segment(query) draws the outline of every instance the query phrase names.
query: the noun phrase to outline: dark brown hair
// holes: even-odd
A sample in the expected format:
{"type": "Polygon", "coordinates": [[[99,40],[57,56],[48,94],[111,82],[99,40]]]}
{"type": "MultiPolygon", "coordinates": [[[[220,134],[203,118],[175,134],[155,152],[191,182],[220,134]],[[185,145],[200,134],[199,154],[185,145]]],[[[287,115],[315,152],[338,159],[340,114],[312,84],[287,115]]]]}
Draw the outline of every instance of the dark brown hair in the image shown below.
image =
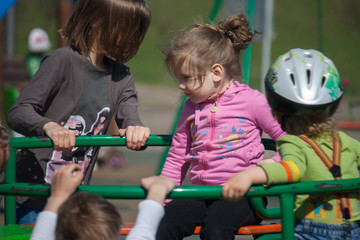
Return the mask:
{"type": "Polygon", "coordinates": [[[196,74],[200,78],[206,71],[210,69],[213,64],[220,64],[225,68],[226,77],[230,79],[235,78],[241,78],[240,53],[243,50],[250,44],[256,32],[252,32],[249,26],[249,22],[243,14],[231,16],[222,22],[217,26],[198,22],[185,29],[181,30],[171,43],[168,50],[164,51],[166,55],[165,64],[174,77],[178,78],[183,67],[190,70],[192,75],[196,74]]]}
{"type": "Polygon", "coordinates": [[[67,240],[71,239],[76,240],[109,240],[118,239],[119,230],[122,222],[119,214],[116,208],[103,197],[83,191],[74,194],[62,204],[58,211],[58,217],[55,234],[57,240],[67,240]]]}
{"type": "Polygon", "coordinates": [[[73,12],[64,28],[59,31],[61,36],[82,53],[88,53],[91,49],[97,52],[122,63],[124,63],[131,59],[136,53],[145,35],[150,24],[151,16],[149,6],[142,0],[78,0],[73,12]]]}

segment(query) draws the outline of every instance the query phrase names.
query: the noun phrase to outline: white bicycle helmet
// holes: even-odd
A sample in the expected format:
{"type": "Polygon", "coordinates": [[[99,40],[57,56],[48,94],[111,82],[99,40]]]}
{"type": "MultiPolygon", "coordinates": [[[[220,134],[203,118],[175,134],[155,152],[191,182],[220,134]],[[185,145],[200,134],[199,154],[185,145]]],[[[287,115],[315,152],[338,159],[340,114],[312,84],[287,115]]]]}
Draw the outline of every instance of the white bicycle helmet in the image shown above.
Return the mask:
{"type": "Polygon", "coordinates": [[[49,50],[51,46],[48,35],[43,29],[39,28],[35,28],[31,30],[28,36],[28,47],[29,51],[37,53],[38,52],[45,52],[49,50]]]}
{"type": "Polygon", "coordinates": [[[308,109],[329,109],[329,115],[332,115],[341,99],[343,93],[343,89],[337,69],[331,60],[318,51],[310,49],[311,50],[298,49],[293,49],[279,57],[269,70],[265,79],[265,85],[267,97],[270,105],[275,111],[281,112],[287,114],[293,114],[308,109]]]}

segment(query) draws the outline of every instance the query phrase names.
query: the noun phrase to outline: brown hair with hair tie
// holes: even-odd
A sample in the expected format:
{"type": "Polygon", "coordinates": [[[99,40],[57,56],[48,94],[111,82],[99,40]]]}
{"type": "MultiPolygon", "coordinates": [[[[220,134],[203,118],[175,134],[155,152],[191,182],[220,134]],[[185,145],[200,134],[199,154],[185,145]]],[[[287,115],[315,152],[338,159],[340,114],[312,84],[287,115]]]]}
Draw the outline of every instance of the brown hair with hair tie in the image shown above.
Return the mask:
{"type": "Polygon", "coordinates": [[[200,22],[196,22],[178,33],[172,41],[169,47],[164,52],[166,56],[165,63],[168,69],[173,76],[180,79],[185,68],[192,72],[189,74],[197,77],[195,79],[201,84],[204,78],[204,74],[215,64],[219,64],[223,66],[227,79],[242,79],[241,72],[240,54],[251,42],[255,33],[252,32],[247,19],[242,13],[238,15],[233,15],[220,22],[217,26],[213,24],[208,24],[200,22]]]}
{"type": "Polygon", "coordinates": [[[226,37],[230,39],[232,43],[234,43],[234,39],[235,35],[234,32],[230,31],[224,31],[225,38],[226,37]]]}

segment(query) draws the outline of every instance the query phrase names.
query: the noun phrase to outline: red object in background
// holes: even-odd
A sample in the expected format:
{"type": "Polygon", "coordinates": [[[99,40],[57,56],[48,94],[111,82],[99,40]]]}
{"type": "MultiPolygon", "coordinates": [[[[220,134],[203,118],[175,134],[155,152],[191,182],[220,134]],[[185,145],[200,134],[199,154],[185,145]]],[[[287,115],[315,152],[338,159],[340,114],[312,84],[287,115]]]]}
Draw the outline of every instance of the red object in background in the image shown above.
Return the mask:
{"type": "Polygon", "coordinates": [[[345,78],[341,78],[341,82],[343,86],[344,89],[346,89],[350,87],[350,80],[349,79],[344,77],[345,78]]]}
{"type": "Polygon", "coordinates": [[[344,121],[337,121],[336,123],[338,128],[343,129],[352,129],[357,130],[355,129],[360,129],[360,122],[344,121]]]}

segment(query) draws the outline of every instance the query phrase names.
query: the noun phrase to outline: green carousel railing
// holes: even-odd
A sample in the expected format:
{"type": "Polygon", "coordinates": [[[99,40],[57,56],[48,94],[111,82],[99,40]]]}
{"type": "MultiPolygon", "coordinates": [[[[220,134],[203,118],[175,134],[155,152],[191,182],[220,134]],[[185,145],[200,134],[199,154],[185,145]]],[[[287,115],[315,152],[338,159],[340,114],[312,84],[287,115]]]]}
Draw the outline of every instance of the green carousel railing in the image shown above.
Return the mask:
{"type": "MultiPolygon", "coordinates": [[[[257,239],[294,239],[294,215],[293,208],[294,196],[299,194],[331,193],[336,192],[357,191],[360,189],[360,179],[356,179],[334,180],[328,181],[306,182],[273,186],[269,187],[257,186],[252,187],[245,196],[254,200],[253,204],[260,214],[268,219],[281,218],[282,230],[282,234],[271,234],[262,236],[257,239]],[[265,196],[278,196],[280,200],[280,208],[275,208],[265,209],[259,197],[265,196]]],[[[16,220],[15,211],[15,196],[25,196],[48,197],[50,193],[50,186],[38,184],[20,183],[15,183],[15,157],[17,149],[24,148],[45,148],[52,147],[52,142],[48,139],[41,139],[34,137],[32,138],[14,138],[10,139],[10,158],[5,170],[5,182],[0,185],[0,194],[5,195],[5,224],[15,224],[16,220]]],[[[146,194],[145,190],[139,186],[114,186],[92,185],[82,185],[78,187],[80,191],[86,191],[100,195],[108,199],[141,199],[145,198],[146,194]]],[[[180,186],[175,188],[168,196],[168,198],[175,199],[217,199],[222,198],[221,191],[222,186],[180,186]]],[[[125,138],[110,136],[112,135],[102,135],[100,136],[81,136],[76,139],[76,146],[126,146],[125,138]]],[[[151,135],[146,146],[169,146],[171,143],[171,135],[151,135]]],[[[272,140],[268,139],[263,139],[265,148],[274,150],[275,146],[272,140]]]]}

